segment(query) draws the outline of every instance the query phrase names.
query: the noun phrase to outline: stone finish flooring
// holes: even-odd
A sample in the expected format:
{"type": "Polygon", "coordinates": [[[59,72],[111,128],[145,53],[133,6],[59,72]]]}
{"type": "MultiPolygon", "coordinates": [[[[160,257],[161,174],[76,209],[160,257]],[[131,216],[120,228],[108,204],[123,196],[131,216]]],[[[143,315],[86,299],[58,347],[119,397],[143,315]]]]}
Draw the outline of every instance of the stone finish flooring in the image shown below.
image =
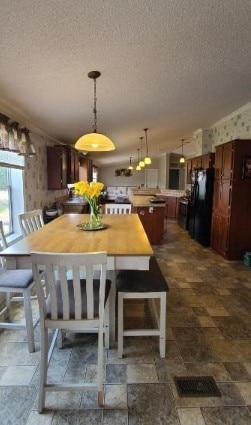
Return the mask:
{"type": "MultiPolygon", "coordinates": [[[[125,343],[125,355],[122,360],[117,358],[116,344],[105,353],[105,408],[98,407],[95,393],[48,393],[46,399],[46,412],[40,416],[37,412],[37,391],[39,379],[39,325],[36,330],[36,353],[29,354],[23,331],[0,331],[0,425],[151,425],[251,425],[251,316],[250,307],[251,271],[240,262],[228,262],[211,250],[203,248],[189,237],[187,232],[178,227],[176,223],[168,222],[166,226],[164,245],[153,247],[161,269],[169,285],[167,327],[167,354],[165,359],[159,359],[158,342],[156,338],[126,338],[125,343]],[[173,376],[213,375],[223,396],[206,398],[179,397],[174,384],[173,376]]],[[[95,335],[81,335],[74,344],[70,335],[63,350],[54,349],[49,371],[49,380],[59,382],[73,382],[82,378],[85,382],[94,380],[96,375],[97,347],[95,335]]],[[[142,325],[143,315],[147,310],[141,302],[127,304],[126,317],[128,326],[142,325]]]]}

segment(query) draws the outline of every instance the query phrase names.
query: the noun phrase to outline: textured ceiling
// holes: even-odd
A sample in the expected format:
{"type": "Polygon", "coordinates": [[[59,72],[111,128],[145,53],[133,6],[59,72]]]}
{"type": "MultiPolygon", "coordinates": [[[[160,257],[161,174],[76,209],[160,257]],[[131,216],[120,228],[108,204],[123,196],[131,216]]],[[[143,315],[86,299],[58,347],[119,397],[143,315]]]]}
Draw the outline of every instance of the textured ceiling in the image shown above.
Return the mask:
{"type": "MultiPolygon", "coordinates": [[[[73,144],[80,135],[91,131],[93,122],[93,81],[86,76],[90,70],[100,70],[101,76],[97,81],[98,130],[112,138],[116,147],[115,152],[92,155],[97,164],[109,164],[129,161],[130,155],[136,161],[139,137],[144,135],[143,128],[149,127],[148,137],[151,156],[158,156],[163,152],[172,150],[179,146],[182,138],[191,139],[194,130],[207,127],[250,101],[251,97],[251,45],[251,0],[246,0],[17,0],[0,0],[0,111],[34,129],[48,135],[57,141],[73,144]]],[[[186,149],[193,149],[188,142],[186,149]]]]}

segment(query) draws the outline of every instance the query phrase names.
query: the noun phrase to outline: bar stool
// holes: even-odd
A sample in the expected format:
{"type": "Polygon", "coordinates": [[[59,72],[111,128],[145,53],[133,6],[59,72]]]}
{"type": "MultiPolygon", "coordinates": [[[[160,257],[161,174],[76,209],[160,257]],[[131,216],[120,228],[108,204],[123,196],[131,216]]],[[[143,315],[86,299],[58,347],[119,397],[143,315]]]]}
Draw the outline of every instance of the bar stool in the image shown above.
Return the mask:
{"type": "Polygon", "coordinates": [[[123,344],[124,336],[159,336],[159,349],[161,358],[165,358],[166,344],[166,303],[168,288],[168,286],[155,257],[151,257],[149,266],[149,270],[144,271],[138,270],[122,270],[118,272],[116,283],[118,298],[118,357],[122,359],[123,353],[123,344]],[[147,299],[152,301],[153,311],[157,325],[157,328],[143,329],[132,329],[128,330],[124,329],[124,299],[147,299]],[[159,298],[159,310],[154,301],[159,298]]]}

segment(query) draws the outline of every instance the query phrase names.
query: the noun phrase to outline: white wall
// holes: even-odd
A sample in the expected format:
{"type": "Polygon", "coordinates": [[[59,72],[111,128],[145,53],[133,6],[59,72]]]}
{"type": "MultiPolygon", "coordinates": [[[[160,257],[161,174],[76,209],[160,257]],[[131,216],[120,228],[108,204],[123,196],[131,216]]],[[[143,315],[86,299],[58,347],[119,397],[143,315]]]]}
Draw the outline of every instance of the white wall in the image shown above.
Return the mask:
{"type": "Polygon", "coordinates": [[[158,162],[159,174],[159,187],[160,189],[164,189],[168,187],[169,181],[169,161],[170,155],[167,155],[166,153],[161,155],[158,162]]]}
{"type": "MultiPolygon", "coordinates": [[[[132,176],[129,177],[115,176],[115,170],[119,169],[128,168],[128,163],[124,164],[120,164],[115,166],[98,167],[98,180],[103,183],[107,186],[134,186],[138,187],[145,184],[145,169],[138,171],[135,170],[137,164],[132,164],[134,168],[132,171],[132,176]]],[[[148,166],[148,168],[159,168],[159,160],[153,160],[151,165],[148,166]]]]}

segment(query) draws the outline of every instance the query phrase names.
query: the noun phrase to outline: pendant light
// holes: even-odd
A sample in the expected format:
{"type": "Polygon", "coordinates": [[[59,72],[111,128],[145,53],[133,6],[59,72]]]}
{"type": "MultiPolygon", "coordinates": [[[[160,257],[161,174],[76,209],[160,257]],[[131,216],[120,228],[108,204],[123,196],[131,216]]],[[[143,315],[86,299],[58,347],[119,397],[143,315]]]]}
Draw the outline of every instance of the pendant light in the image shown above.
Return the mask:
{"type": "Polygon", "coordinates": [[[185,159],[183,153],[183,148],[184,140],[186,139],[182,139],[182,154],[179,160],[179,163],[184,164],[185,163],[185,159]]]}
{"type": "Polygon", "coordinates": [[[136,170],[139,171],[141,170],[141,168],[139,164],[140,163],[139,160],[140,162],[139,157],[139,151],[140,149],[139,148],[137,149],[138,153],[138,165],[136,166],[136,170]]]}
{"type": "Polygon", "coordinates": [[[141,159],[139,163],[139,165],[141,168],[145,167],[145,164],[142,158],[142,143],[143,137],[140,137],[141,143],[141,159]]]}
{"type": "Polygon", "coordinates": [[[151,163],[152,162],[150,156],[149,158],[148,149],[147,134],[148,128],[146,128],[144,129],[145,133],[146,147],[146,156],[144,160],[145,165],[150,165],[151,163]]]}
{"type": "Polygon", "coordinates": [[[88,77],[94,80],[94,106],[93,110],[94,116],[93,132],[85,135],[79,138],[75,144],[75,149],[83,151],[95,151],[99,152],[104,151],[111,151],[115,149],[113,142],[106,136],[97,132],[97,113],[96,104],[97,100],[96,91],[96,80],[100,77],[101,73],[98,71],[92,71],[88,73],[88,77]]]}
{"type": "Polygon", "coordinates": [[[129,170],[133,170],[132,161],[132,157],[130,157],[130,164],[128,168],[129,170]]]}

